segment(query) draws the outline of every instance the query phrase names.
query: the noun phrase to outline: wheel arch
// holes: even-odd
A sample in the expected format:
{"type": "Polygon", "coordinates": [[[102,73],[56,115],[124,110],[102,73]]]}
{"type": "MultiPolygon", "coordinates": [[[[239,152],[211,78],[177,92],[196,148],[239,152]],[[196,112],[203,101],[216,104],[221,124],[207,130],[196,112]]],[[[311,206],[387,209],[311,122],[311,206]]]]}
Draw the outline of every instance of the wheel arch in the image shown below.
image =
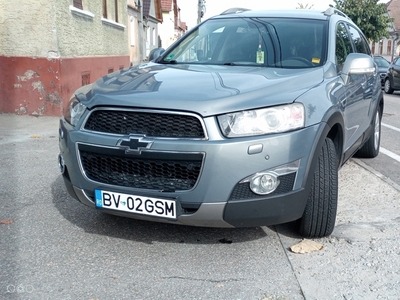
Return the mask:
{"type": "Polygon", "coordinates": [[[321,143],[325,138],[326,137],[330,138],[333,142],[335,146],[336,153],[338,161],[338,165],[339,167],[344,163],[343,159],[344,148],[343,150],[344,144],[344,122],[342,114],[339,112],[334,112],[334,113],[330,115],[327,121],[328,126],[327,131],[325,137],[321,137],[321,143]]]}
{"type": "Polygon", "coordinates": [[[344,120],[342,115],[340,111],[336,110],[332,107],[332,109],[327,112],[321,122],[316,137],[316,141],[313,146],[311,158],[307,167],[307,174],[304,185],[307,192],[307,194],[311,186],[311,182],[312,176],[309,174],[313,174],[317,163],[319,154],[325,142],[325,139],[328,138],[332,140],[335,146],[336,153],[338,164],[338,170],[344,162],[344,148],[344,120]]]}

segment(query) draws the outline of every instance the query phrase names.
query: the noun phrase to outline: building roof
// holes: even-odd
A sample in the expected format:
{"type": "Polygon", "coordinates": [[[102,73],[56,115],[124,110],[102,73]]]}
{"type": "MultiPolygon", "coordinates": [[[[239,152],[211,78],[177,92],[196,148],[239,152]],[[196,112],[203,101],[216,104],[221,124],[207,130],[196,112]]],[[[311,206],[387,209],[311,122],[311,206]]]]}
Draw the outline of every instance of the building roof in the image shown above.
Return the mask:
{"type": "Polygon", "coordinates": [[[162,11],[170,11],[172,10],[172,6],[173,0],[161,0],[161,3],[162,11]]]}
{"type": "MultiPolygon", "coordinates": [[[[155,10],[155,16],[161,23],[163,20],[161,6],[161,1],[163,0],[154,0],[155,10]]],[[[150,16],[150,11],[152,0],[143,0],[143,16],[147,18],[150,16]]]]}
{"type": "Polygon", "coordinates": [[[145,16],[149,16],[150,12],[151,2],[151,0],[143,0],[143,15],[145,16]]]}
{"type": "Polygon", "coordinates": [[[392,0],[387,3],[387,9],[390,17],[393,18],[393,22],[394,30],[396,31],[400,31],[400,0],[392,0]]]}

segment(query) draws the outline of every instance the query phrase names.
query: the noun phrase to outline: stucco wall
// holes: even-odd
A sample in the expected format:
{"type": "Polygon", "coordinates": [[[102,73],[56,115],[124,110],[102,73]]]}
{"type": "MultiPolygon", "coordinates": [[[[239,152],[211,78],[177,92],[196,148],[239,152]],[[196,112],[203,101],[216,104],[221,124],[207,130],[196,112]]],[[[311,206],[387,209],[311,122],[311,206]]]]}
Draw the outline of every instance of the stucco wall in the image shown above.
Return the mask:
{"type": "Polygon", "coordinates": [[[108,19],[112,22],[102,19],[102,3],[98,0],[83,0],[84,11],[89,13],[87,17],[70,10],[72,0],[24,0],[14,1],[0,0],[0,55],[13,56],[44,57],[54,58],[63,57],[118,55],[129,55],[127,28],[127,7],[125,1],[118,1],[118,24],[115,24],[114,1],[108,1],[108,19]]]}
{"type": "Polygon", "coordinates": [[[12,1],[0,0],[0,55],[12,56],[51,57],[58,52],[57,47],[57,37],[54,10],[55,12],[55,0],[34,0],[36,1],[26,0],[12,1]]]}
{"type": "Polygon", "coordinates": [[[161,37],[162,41],[162,47],[166,49],[167,48],[176,40],[174,36],[175,35],[174,22],[174,18],[173,11],[169,11],[171,12],[163,12],[163,22],[160,26],[159,24],[158,32],[161,37]]]}
{"type": "MultiPolygon", "coordinates": [[[[105,22],[102,18],[102,3],[98,0],[89,0],[83,1],[83,10],[89,14],[93,14],[93,17],[87,16],[83,16],[70,10],[71,0],[53,0],[56,1],[57,31],[59,51],[62,57],[93,56],[116,55],[129,55],[128,45],[127,22],[127,6],[125,1],[119,1],[118,12],[119,17],[118,24],[112,24],[115,22],[114,15],[114,11],[109,4],[108,13],[108,18],[111,22],[105,22]]],[[[110,3],[114,4],[114,1],[107,1],[110,3]]]]}
{"type": "Polygon", "coordinates": [[[70,94],[79,87],[85,84],[91,83],[110,72],[130,66],[129,54],[126,1],[118,1],[118,23],[115,18],[114,1],[108,1],[107,18],[103,18],[102,1],[96,0],[83,0],[83,11],[72,7],[73,0],[22,0],[16,1],[0,0],[0,112],[41,115],[61,115],[63,108],[67,105],[70,94]]]}

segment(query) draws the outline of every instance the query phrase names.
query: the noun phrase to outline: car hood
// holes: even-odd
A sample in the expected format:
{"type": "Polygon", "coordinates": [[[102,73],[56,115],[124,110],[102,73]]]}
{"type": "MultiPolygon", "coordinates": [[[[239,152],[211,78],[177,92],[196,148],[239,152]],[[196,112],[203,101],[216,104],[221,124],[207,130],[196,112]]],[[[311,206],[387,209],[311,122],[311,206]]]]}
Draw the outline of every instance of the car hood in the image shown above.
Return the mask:
{"type": "Polygon", "coordinates": [[[388,67],[378,67],[378,72],[381,73],[386,73],[388,71],[388,67]]]}
{"type": "Polygon", "coordinates": [[[163,64],[150,63],[122,70],[108,75],[93,83],[89,92],[77,91],[76,96],[90,109],[96,106],[108,106],[146,108],[168,110],[190,111],[205,116],[216,115],[227,112],[281,104],[293,102],[299,96],[309,89],[319,84],[323,79],[323,68],[299,69],[287,69],[246,66],[227,66],[172,64],[167,65],[163,64]]]}

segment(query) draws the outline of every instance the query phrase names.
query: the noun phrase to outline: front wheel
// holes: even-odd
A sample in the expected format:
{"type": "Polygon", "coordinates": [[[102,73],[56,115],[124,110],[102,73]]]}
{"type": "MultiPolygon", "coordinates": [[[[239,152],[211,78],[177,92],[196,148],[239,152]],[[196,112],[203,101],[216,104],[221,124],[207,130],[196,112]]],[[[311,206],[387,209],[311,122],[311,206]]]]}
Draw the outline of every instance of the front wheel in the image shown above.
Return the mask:
{"type": "Polygon", "coordinates": [[[364,158],[372,158],[376,157],[379,153],[381,136],[381,109],[378,105],[374,118],[372,125],[373,127],[373,131],[368,139],[365,143],[357,152],[355,156],[357,157],[364,158]]]}
{"type": "Polygon", "coordinates": [[[333,140],[326,138],[323,146],[319,155],[315,171],[313,177],[310,192],[304,213],[299,222],[300,226],[299,231],[302,236],[308,238],[317,238],[327,236],[331,234],[335,225],[337,208],[338,192],[338,164],[335,147],[333,140]]]}
{"type": "Polygon", "coordinates": [[[391,86],[390,80],[387,77],[384,84],[384,89],[385,93],[390,94],[392,94],[394,91],[392,87],[391,86]]]}

